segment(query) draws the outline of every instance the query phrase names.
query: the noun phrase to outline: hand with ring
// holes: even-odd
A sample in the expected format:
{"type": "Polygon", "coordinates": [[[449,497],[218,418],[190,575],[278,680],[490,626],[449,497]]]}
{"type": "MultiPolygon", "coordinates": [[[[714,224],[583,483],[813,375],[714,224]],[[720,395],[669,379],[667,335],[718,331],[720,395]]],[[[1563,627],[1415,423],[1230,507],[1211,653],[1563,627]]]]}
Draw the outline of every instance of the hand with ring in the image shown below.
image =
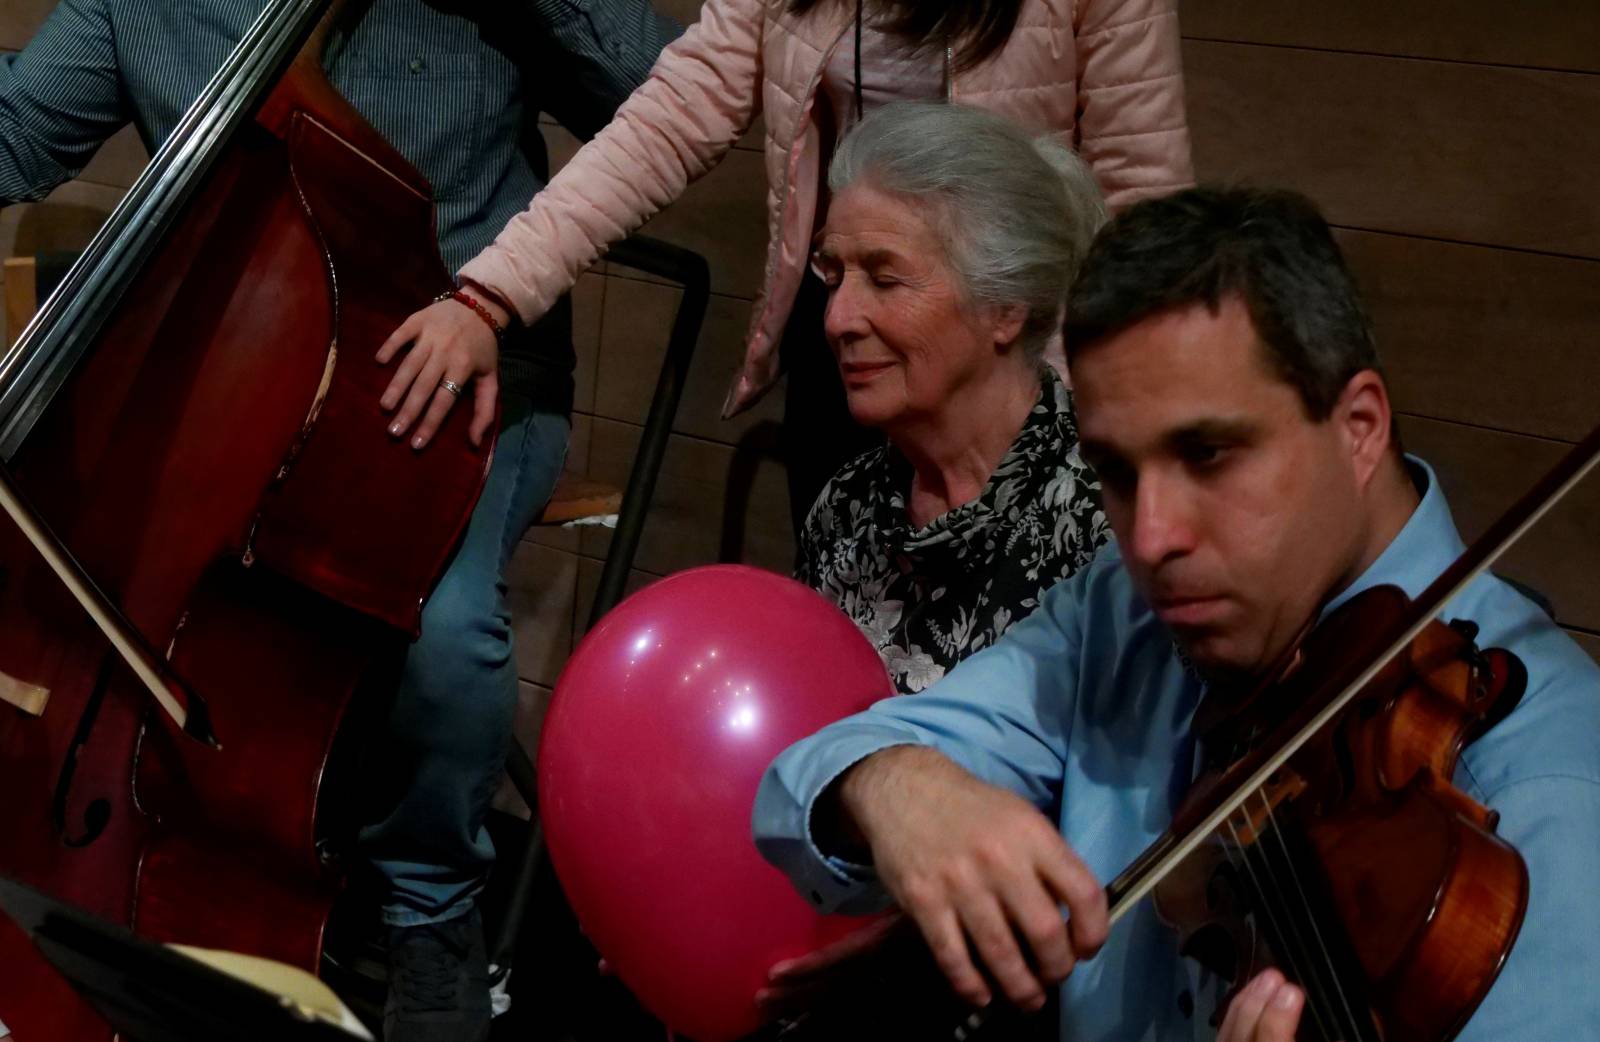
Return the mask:
{"type": "MultiPolygon", "coordinates": [[[[472,385],[473,416],[468,435],[473,445],[480,446],[494,419],[498,393],[498,340],[487,322],[469,306],[447,297],[409,316],[383,344],[376,355],[379,364],[389,365],[407,345],[411,345],[379,401],[384,410],[395,412],[387,430],[396,438],[412,432],[411,448],[420,450],[429,443],[468,384],[472,385]]],[[[465,292],[484,307],[503,329],[511,319],[510,314],[486,295],[468,288],[465,292]]]]}

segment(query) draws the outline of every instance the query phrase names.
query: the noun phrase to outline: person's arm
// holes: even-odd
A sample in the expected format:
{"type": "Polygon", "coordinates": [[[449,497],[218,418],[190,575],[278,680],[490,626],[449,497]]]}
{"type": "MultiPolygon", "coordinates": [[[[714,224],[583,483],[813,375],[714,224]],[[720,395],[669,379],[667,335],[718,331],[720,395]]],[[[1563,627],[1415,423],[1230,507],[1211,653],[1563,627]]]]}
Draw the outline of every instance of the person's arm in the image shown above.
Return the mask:
{"type": "Polygon", "coordinates": [[[588,140],[606,126],[629,95],[645,81],[663,49],[683,33],[683,26],[655,11],[647,0],[535,0],[531,6],[535,25],[529,35],[535,62],[539,63],[539,80],[560,87],[541,92],[541,107],[578,137],[588,140]]]}
{"type": "Polygon", "coordinates": [[[130,119],[119,76],[109,16],[100,0],[62,0],[23,51],[0,57],[0,205],[38,199],[80,172],[103,142],[130,119]]]}
{"type": "MultiPolygon", "coordinates": [[[[459,271],[463,289],[503,327],[513,318],[530,325],[544,315],[610,244],[623,238],[682,193],[688,183],[710,169],[747,130],[759,107],[762,0],[707,0],[695,25],[663,54],[648,79],[617,112],[616,119],[578,153],[520,215],[514,216],[493,243],[459,271]]],[[[386,364],[407,348],[409,371],[399,370],[384,393],[385,408],[394,409],[389,431],[420,449],[426,445],[457,399],[441,382],[474,386],[472,438],[479,441],[492,420],[497,393],[497,342],[484,323],[462,306],[446,299],[411,315],[380,349],[379,360],[386,364]]],[[[590,0],[583,10],[594,11],[599,0],[590,0]]]]}
{"type": "MultiPolygon", "coordinates": [[[[663,54],[647,81],[627,100],[611,124],[582,149],[487,248],[458,272],[464,290],[503,327],[515,318],[529,326],[543,316],[612,243],[623,238],[682,193],[688,183],[710,169],[747,130],[758,108],[762,0],[707,0],[695,25],[663,54]]],[[[457,387],[473,384],[471,438],[478,443],[492,422],[497,395],[498,346],[486,323],[458,303],[445,299],[410,315],[381,348],[378,360],[385,365],[410,348],[382,398],[385,408],[394,410],[388,430],[395,437],[408,436],[414,449],[426,446],[457,399],[441,380],[457,387]]],[[[590,0],[585,9],[594,11],[599,0],[590,0]]]]}
{"type": "Polygon", "coordinates": [[[1176,0],[1086,0],[1076,9],[1075,42],[1078,58],[1078,150],[1092,168],[1113,210],[1143,198],[1159,195],[1190,186],[1194,179],[1185,109],[1176,0]]]}
{"type": "Polygon", "coordinates": [[[821,912],[860,913],[882,906],[885,895],[872,868],[819,846],[814,830],[818,802],[851,767],[882,750],[904,745],[932,748],[978,779],[1016,793],[1037,808],[1048,809],[1058,800],[1075,677],[1072,672],[1075,592],[1088,570],[1050,590],[1039,610],[1014,626],[993,646],[965,660],[933,686],[915,696],[888,698],[791,746],[775,759],[763,776],[754,809],[753,832],[757,847],[821,912]]]}
{"type": "Polygon", "coordinates": [[[760,108],[762,23],[766,5],[760,0],[706,0],[697,22],[663,53],[647,80],[619,110],[616,119],[579,152],[521,214],[515,216],[492,245],[465,266],[461,274],[512,304],[524,323],[536,321],[606,249],[681,195],[690,182],[710,170],[748,129],[760,108]]]}
{"type": "Polygon", "coordinates": [[[1051,590],[1039,610],[921,695],[886,700],[799,743],[778,757],[763,779],[754,809],[753,830],[757,846],[820,911],[868,911],[890,896],[918,925],[955,990],[977,1003],[988,1001],[989,988],[975,966],[974,953],[1013,1001],[1030,1006],[1043,1000],[1043,986],[1064,977],[1076,958],[1092,953],[1105,938],[1105,906],[1102,888],[1062,840],[1054,821],[1040,812],[1058,805],[1080,653],[1077,619],[1093,568],[1051,590]],[[1019,935],[1031,950],[1031,966],[1015,940],[1019,935]],[[1066,924],[1057,910],[1062,904],[1071,910],[1066,924]]]}

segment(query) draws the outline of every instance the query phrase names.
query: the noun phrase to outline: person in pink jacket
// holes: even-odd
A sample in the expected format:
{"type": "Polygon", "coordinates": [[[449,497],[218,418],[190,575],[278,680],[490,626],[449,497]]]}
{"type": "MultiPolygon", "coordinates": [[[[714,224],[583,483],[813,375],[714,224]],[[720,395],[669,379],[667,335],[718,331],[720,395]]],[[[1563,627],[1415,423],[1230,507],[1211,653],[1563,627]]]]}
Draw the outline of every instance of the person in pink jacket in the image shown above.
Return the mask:
{"type": "MultiPolygon", "coordinates": [[[[821,323],[824,295],[806,263],[826,206],[822,173],[835,143],[867,110],[892,100],[938,98],[994,110],[1035,133],[1055,133],[1088,161],[1112,208],[1188,186],[1192,179],[1182,87],[1176,0],[819,0],[705,0],[698,20],[657,62],[650,77],[621,108],[611,125],[590,142],[461,274],[465,291],[497,314],[531,323],[545,313],[607,249],[679,197],[690,182],[704,174],[764,115],[769,242],[762,288],[754,304],[744,363],[727,397],[724,416],[744,410],[771,388],[781,372],[779,342],[791,376],[786,418],[791,443],[805,448],[790,455],[791,507],[800,521],[822,483],[865,446],[852,430],[821,323]]],[[[413,342],[410,377],[433,395],[412,394],[397,420],[426,438],[456,398],[441,382],[458,387],[495,369],[495,346],[484,322],[461,302],[445,300],[411,316],[392,340],[413,342]]],[[[493,409],[487,396],[474,396],[476,409],[493,409]]]]}

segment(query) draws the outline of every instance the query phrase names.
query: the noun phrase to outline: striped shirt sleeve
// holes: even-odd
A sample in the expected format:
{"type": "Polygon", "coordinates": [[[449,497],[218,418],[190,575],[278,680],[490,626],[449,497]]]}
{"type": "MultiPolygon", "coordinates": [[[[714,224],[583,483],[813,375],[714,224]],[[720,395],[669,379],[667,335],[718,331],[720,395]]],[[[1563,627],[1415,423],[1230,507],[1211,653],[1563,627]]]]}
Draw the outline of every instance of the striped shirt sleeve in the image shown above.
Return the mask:
{"type": "Polygon", "coordinates": [[[103,0],[61,0],[38,33],[21,52],[0,57],[0,205],[42,198],[58,185],[77,175],[104,141],[130,119],[130,110],[122,91],[110,19],[103,0]]]}
{"type": "Polygon", "coordinates": [[[560,71],[540,76],[546,83],[569,79],[576,90],[551,90],[541,106],[575,134],[588,139],[609,123],[617,107],[647,78],[661,50],[683,33],[681,25],[655,11],[647,0],[534,0],[530,8],[541,30],[540,48],[560,71]]]}

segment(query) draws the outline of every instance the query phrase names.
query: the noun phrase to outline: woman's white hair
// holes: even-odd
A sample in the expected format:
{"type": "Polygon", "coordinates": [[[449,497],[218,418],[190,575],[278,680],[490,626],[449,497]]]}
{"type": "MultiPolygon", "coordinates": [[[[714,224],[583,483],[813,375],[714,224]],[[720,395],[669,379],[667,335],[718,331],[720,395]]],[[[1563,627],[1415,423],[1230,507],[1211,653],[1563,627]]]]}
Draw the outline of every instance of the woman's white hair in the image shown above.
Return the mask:
{"type": "Polygon", "coordinates": [[[1090,243],[1108,215],[1099,189],[1086,164],[1070,149],[1045,137],[1034,141],[1020,128],[993,113],[961,105],[929,102],[897,102],[872,112],[842,140],[829,167],[828,184],[835,196],[856,181],[929,205],[929,223],[944,243],[948,260],[973,302],[1001,307],[1023,307],[1026,315],[1019,342],[1031,360],[1037,360],[1060,325],[1067,292],[1090,243]]]}

